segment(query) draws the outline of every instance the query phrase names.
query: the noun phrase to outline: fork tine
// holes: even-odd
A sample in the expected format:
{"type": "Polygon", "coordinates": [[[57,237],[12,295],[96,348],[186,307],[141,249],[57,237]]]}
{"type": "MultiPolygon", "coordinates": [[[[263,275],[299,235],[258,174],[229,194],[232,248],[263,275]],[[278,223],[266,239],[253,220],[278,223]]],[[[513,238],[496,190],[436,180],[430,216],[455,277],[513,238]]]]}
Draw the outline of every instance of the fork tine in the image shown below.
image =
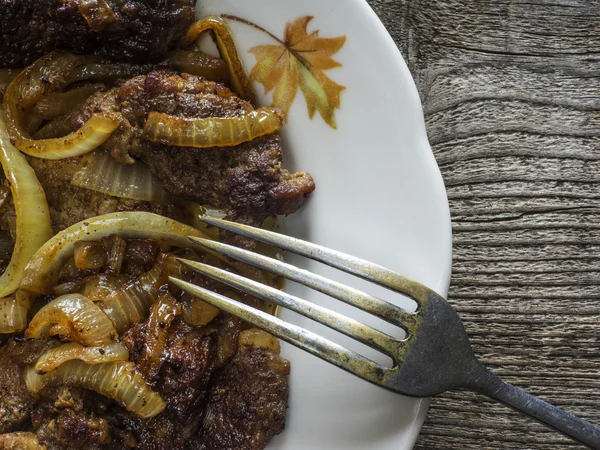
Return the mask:
{"type": "Polygon", "coordinates": [[[173,277],[168,277],[172,283],[189,293],[226,312],[236,316],[261,329],[266,331],[283,340],[341,368],[374,383],[381,385],[390,370],[358,354],[316,334],[297,326],[288,323],[274,316],[219,294],[173,277]]]}
{"type": "Polygon", "coordinates": [[[198,272],[246,293],[291,310],[340,332],[390,356],[396,357],[399,342],[390,336],[375,329],[343,315],[266,285],[246,278],[234,273],[223,270],[203,263],[177,258],[183,264],[198,272]]]}
{"type": "Polygon", "coordinates": [[[320,262],[354,275],[407,296],[421,305],[433,291],[422,284],[401,275],[391,270],[365,260],[305,241],[266,230],[206,216],[200,216],[200,220],[210,225],[257,240],[320,262]]]}
{"type": "Polygon", "coordinates": [[[390,303],[353,288],[344,285],[321,276],[260,254],[215,241],[192,237],[188,237],[193,241],[203,247],[229,257],[251,265],[299,283],[365,311],[393,324],[409,330],[414,323],[415,316],[390,303]]]}

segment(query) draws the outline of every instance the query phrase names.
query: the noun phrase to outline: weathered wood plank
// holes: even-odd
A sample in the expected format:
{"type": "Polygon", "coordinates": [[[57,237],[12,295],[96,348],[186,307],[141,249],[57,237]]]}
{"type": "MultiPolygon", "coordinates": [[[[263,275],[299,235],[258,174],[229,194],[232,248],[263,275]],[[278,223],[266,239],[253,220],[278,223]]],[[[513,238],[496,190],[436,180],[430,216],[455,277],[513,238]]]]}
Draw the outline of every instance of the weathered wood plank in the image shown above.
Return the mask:
{"type": "MultiPolygon", "coordinates": [[[[449,297],[462,316],[478,356],[505,379],[600,425],[600,270],[600,113],[600,0],[369,0],[390,30],[409,64],[423,101],[429,137],[448,190],[454,229],[454,273],[449,297]]],[[[573,449],[581,447],[527,419],[474,393],[452,392],[433,400],[417,449],[573,449]]]]}

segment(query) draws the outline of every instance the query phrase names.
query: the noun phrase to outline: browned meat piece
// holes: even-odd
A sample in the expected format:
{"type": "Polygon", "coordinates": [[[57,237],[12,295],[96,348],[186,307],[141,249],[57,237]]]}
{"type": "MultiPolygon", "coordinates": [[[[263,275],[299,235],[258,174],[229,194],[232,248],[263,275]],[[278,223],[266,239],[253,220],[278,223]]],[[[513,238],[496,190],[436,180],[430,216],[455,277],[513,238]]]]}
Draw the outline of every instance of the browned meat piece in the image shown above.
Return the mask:
{"type": "Polygon", "coordinates": [[[59,160],[44,160],[33,158],[29,161],[35,171],[38,179],[45,191],[50,210],[53,227],[56,233],[80,221],[99,215],[120,211],[148,211],[174,218],[179,218],[177,208],[172,205],[165,205],[119,198],[75,186],[70,183],[71,179],[77,168],[79,158],[74,158],[59,160]]]}
{"type": "Polygon", "coordinates": [[[109,422],[105,418],[101,417],[104,406],[102,399],[92,393],[87,393],[81,390],[60,387],[52,393],[56,400],[41,402],[32,413],[32,424],[35,428],[38,440],[50,450],[71,450],[75,449],[98,450],[105,448],[110,448],[114,449],[121,448],[115,443],[110,434],[109,422]]]}
{"type": "Polygon", "coordinates": [[[271,438],[284,430],[288,396],[287,377],[290,371],[290,366],[288,361],[268,350],[249,347],[241,347],[237,355],[218,377],[211,391],[208,408],[201,430],[201,449],[210,450],[218,450],[233,449],[246,450],[262,449],[271,438]]]}
{"type": "Polygon", "coordinates": [[[43,55],[58,47],[84,53],[98,53],[122,60],[147,62],[152,59],[156,60],[166,53],[184,33],[194,20],[194,0],[100,0],[98,4],[108,6],[114,14],[111,20],[100,21],[94,18],[93,11],[80,0],[0,0],[0,67],[24,67],[43,55]]]}
{"type": "Polygon", "coordinates": [[[280,137],[277,133],[234,147],[200,149],[190,148],[179,148],[148,142],[142,136],[143,127],[149,112],[154,111],[181,116],[198,118],[215,117],[223,118],[239,116],[253,107],[236,96],[224,86],[196,76],[181,75],[165,70],[158,70],[146,75],[136,77],[109,91],[96,94],[89,99],[85,107],[82,119],[87,120],[95,111],[120,112],[124,118],[123,126],[103,145],[114,157],[126,163],[127,155],[123,156],[124,151],[146,163],[158,177],[167,191],[175,196],[218,208],[231,209],[233,215],[248,217],[259,224],[270,214],[293,214],[316,187],[310,175],[303,173],[292,174],[282,168],[282,151],[280,137]]]}
{"type": "Polygon", "coordinates": [[[35,403],[28,391],[22,377],[26,365],[33,363],[47,350],[57,345],[56,341],[11,339],[0,348],[0,434],[16,430],[22,424],[28,420],[35,403]]]}

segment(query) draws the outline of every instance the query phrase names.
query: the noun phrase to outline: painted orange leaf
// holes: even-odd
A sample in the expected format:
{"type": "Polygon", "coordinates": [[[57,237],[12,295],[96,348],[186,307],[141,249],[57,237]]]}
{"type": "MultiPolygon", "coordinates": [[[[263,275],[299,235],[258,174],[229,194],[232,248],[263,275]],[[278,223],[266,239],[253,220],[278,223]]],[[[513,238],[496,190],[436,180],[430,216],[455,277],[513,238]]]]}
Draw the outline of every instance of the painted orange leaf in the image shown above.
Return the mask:
{"type": "Polygon", "coordinates": [[[335,110],[340,108],[341,92],[346,88],[332,81],[324,72],[342,65],[331,57],[339,52],[346,42],[346,36],[331,38],[320,38],[318,30],[308,32],[308,26],[313,17],[306,16],[286,25],[284,40],[278,45],[263,45],[254,47],[249,51],[256,56],[257,62],[250,75],[253,80],[263,85],[266,93],[273,91],[273,104],[287,114],[300,88],[305,98],[310,118],[318,111],[329,126],[336,128],[335,110]]]}

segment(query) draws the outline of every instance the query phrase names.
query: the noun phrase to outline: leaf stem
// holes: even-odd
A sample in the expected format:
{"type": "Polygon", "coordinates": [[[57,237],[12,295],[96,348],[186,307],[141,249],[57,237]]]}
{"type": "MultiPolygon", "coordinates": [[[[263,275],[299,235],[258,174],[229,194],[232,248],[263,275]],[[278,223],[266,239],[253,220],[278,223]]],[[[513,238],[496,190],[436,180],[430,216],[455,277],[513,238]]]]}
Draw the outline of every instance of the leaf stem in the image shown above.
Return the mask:
{"type": "Polygon", "coordinates": [[[266,34],[279,43],[286,46],[285,42],[284,42],[279,38],[264,28],[248,20],[239,17],[234,15],[222,14],[221,16],[222,18],[238,22],[247,25],[260,31],[266,34]]]}

